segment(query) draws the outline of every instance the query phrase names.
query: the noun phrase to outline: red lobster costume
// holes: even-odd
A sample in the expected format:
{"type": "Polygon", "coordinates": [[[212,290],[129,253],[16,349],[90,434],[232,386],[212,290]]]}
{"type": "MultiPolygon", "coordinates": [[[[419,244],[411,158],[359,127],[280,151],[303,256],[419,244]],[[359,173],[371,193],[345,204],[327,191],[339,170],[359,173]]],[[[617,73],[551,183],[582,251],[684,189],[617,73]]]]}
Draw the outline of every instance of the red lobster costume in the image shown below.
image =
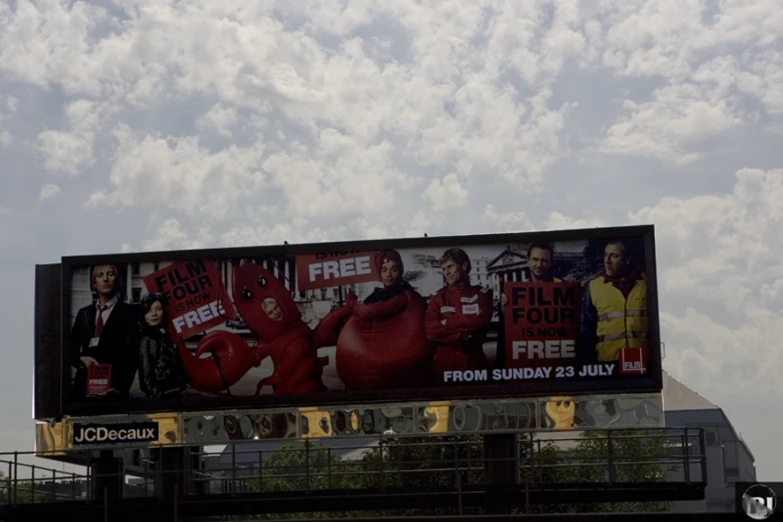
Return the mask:
{"type": "Polygon", "coordinates": [[[207,334],[198,344],[195,356],[189,352],[181,341],[177,344],[191,388],[214,393],[227,389],[238,381],[254,366],[259,366],[266,357],[271,357],[274,367],[274,373],[257,384],[256,395],[260,394],[262,386],[271,385],[275,394],[296,394],[317,392],[326,390],[321,378],[325,361],[319,358],[312,330],[305,324],[289,290],[270,272],[256,264],[247,262],[234,267],[232,286],[236,308],[245,323],[256,339],[258,344],[252,350],[239,335],[226,331],[214,331],[207,334]],[[199,358],[205,353],[212,353],[212,358],[199,358]]]}
{"type": "Polygon", "coordinates": [[[392,289],[379,289],[363,303],[358,302],[354,293],[349,293],[346,304],[330,312],[316,327],[315,332],[318,345],[336,345],[336,369],[347,390],[363,390],[416,387],[425,385],[428,378],[428,372],[434,349],[426,339],[425,322],[426,301],[406,282],[392,289]]]}

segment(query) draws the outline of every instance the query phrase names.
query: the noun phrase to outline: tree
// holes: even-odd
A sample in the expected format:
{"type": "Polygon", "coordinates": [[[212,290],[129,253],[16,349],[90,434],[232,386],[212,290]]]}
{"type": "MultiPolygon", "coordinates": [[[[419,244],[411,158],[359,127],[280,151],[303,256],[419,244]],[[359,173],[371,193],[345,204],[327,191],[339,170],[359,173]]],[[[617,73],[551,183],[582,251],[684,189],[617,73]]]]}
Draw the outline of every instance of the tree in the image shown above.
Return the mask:
{"type": "MultiPolygon", "coordinates": [[[[320,443],[307,440],[303,444],[297,443],[287,444],[272,453],[268,458],[264,459],[261,469],[255,469],[253,475],[238,478],[235,487],[244,493],[255,492],[265,493],[290,491],[356,489],[361,488],[362,484],[354,471],[351,463],[344,461],[329,448],[320,443]]],[[[309,513],[291,512],[289,513],[270,513],[260,516],[252,516],[254,520],[264,519],[273,520],[310,518],[326,518],[356,516],[353,512],[317,512],[309,513]]],[[[224,520],[241,520],[245,517],[225,517],[224,520]]]]}
{"type": "MultiPolygon", "coordinates": [[[[667,439],[660,433],[645,433],[634,430],[630,431],[585,431],[580,434],[578,443],[572,449],[562,448],[552,441],[546,441],[534,455],[537,465],[537,473],[528,473],[529,480],[540,484],[633,483],[645,483],[665,481],[667,477],[667,467],[659,462],[667,455],[667,439]]],[[[671,502],[616,502],[608,503],[563,504],[538,506],[536,510],[543,513],[648,512],[663,512],[671,510],[671,502]]]]}
{"type": "MultiPolygon", "coordinates": [[[[457,480],[461,480],[464,484],[478,484],[484,482],[483,441],[481,436],[458,437],[454,436],[435,437],[408,437],[387,439],[364,455],[361,465],[362,474],[360,479],[364,488],[400,487],[421,488],[444,486],[457,487],[457,480]],[[461,476],[457,476],[457,468],[461,476]]],[[[375,516],[458,515],[458,506],[452,507],[414,508],[378,512],[375,516]]],[[[481,510],[465,507],[462,514],[478,514],[481,510]]]]}
{"type": "MultiPolygon", "coordinates": [[[[279,449],[263,462],[263,468],[255,476],[238,479],[237,489],[246,492],[271,492],[337,489],[379,489],[395,487],[455,486],[454,461],[460,462],[466,482],[479,483],[483,478],[481,437],[472,437],[467,442],[456,437],[384,439],[378,446],[368,449],[360,459],[352,462],[342,459],[321,443],[307,441],[303,444],[289,444],[279,449]]],[[[457,514],[457,507],[449,508],[381,510],[360,511],[268,514],[253,518],[273,520],[305,518],[369,517],[449,514],[457,514]]],[[[470,514],[479,510],[465,509],[463,513],[470,514]]],[[[226,517],[225,520],[241,520],[241,517],[226,517]]]]}
{"type": "Polygon", "coordinates": [[[31,482],[20,479],[15,485],[13,479],[6,477],[5,473],[0,470],[0,505],[14,503],[25,504],[34,502],[41,496],[33,491],[31,482]]]}
{"type": "MultiPolygon", "coordinates": [[[[343,459],[319,442],[286,445],[264,460],[262,469],[253,471],[250,476],[238,479],[237,489],[244,492],[272,492],[314,490],[380,489],[397,487],[422,488],[437,486],[457,487],[455,469],[460,469],[462,484],[485,484],[483,440],[481,436],[459,437],[445,436],[441,437],[407,437],[381,440],[380,444],[367,450],[360,459],[352,461],[343,459]]],[[[549,440],[523,435],[520,446],[521,452],[520,480],[533,488],[546,485],[621,482],[653,482],[666,480],[666,467],[656,462],[667,454],[666,440],[659,434],[640,435],[638,431],[623,432],[585,431],[579,435],[578,442],[549,440]],[[611,450],[613,466],[608,465],[611,450]]],[[[543,513],[642,512],[668,511],[671,504],[664,502],[625,502],[617,503],[536,505],[529,511],[543,513]]],[[[455,506],[445,508],[267,514],[253,519],[275,519],[434,515],[456,515],[458,510],[455,506]]],[[[466,508],[462,514],[480,514],[481,508],[466,508]]],[[[524,505],[514,511],[525,512],[524,505]]]]}

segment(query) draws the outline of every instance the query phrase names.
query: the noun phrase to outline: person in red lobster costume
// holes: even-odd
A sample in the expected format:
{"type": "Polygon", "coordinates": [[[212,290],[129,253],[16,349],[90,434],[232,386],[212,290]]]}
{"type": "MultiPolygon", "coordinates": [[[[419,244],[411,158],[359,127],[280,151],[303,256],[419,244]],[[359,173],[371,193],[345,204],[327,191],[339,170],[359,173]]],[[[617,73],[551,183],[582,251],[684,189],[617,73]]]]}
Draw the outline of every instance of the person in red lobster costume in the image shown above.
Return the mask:
{"type": "Polygon", "coordinates": [[[446,251],[440,260],[441,266],[447,285],[430,298],[426,314],[426,337],[437,345],[432,366],[432,379],[439,384],[444,384],[443,372],[485,369],[489,365],[482,347],[494,312],[493,307],[492,290],[470,284],[471,263],[467,254],[459,248],[453,248],[446,251]]]}
{"type": "Polygon", "coordinates": [[[364,390],[398,388],[408,388],[426,385],[433,350],[426,338],[424,320],[426,301],[409,283],[403,280],[404,266],[400,254],[394,250],[387,250],[376,254],[376,264],[379,270],[383,287],[377,288],[361,303],[351,291],[346,300],[346,304],[330,312],[315,329],[318,345],[336,345],[335,363],[338,375],[348,390],[364,390]]]}
{"type": "Polygon", "coordinates": [[[289,290],[270,272],[259,265],[247,262],[233,268],[233,290],[235,305],[244,322],[257,340],[257,344],[252,350],[243,339],[235,333],[224,331],[216,331],[208,333],[197,346],[195,358],[181,345],[180,351],[185,369],[192,387],[200,391],[215,392],[227,389],[238,381],[254,366],[258,367],[266,357],[271,357],[274,367],[273,374],[257,383],[256,396],[264,385],[272,385],[274,394],[291,394],[312,393],[326,390],[321,378],[324,360],[319,359],[312,330],[305,324],[289,290]],[[200,355],[211,351],[213,359],[199,359],[200,355]]]}

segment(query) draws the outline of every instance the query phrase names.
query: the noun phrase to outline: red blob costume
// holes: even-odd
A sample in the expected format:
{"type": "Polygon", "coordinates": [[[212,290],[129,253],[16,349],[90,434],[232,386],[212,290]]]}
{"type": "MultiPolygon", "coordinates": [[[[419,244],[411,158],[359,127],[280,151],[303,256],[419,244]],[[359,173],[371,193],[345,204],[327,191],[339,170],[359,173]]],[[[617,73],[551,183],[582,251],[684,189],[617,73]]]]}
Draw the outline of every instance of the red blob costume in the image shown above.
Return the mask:
{"type": "Polygon", "coordinates": [[[484,369],[488,364],[483,350],[483,346],[493,313],[492,291],[478,286],[462,283],[444,287],[431,297],[426,314],[426,325],[427,337],[437,345],[432,366],[434,383],[443,384],[443,372],[448,370],[457,371],[484,369]]]}
{"type": "Polygon", "coordinates": [[[180,338],[177,344],[184,371],[187,377],[188,383],[192,388],[203,392],[216,393],[228,389],[242,378],[245,374],[256,362],[252,352],[245,341],[241,337],[234,333],[226,331],[213,331],[206,334],[197,345],[195,356],[190,353],[180,338]],[[208,358],[200,358],[204,353],[210,353],[212,357],[208,358]]]}
{"type": "Polygon", "coordinates": [[[260,394],[262,386],[271,385],[275,394],[306,393],[325,391],[325,387],[321,380],[323,361],[318,358],[312,331],[303,321],[289,290],[267,270],[253,263],[244,263],[233,268],[233,289],[235,305],[243,320],[258,342],[257,346],[251,350],[243,339],[235,333],[224,331],[209,332],[198,344],[195,357],[188,352],[183,343],[179,343],[183,364],[191,386],[197,390],[216,393],[234,384],[254,366],[259,366],[264,358],[271,357],[274,367],[273,374],[259,382],[255,393],[260,394]],[[205,352],[212,353],[213,359],[198,359],[205,352]]]}
{"type": "Polygon", "coordinates": [[[260,382],[257,388],[257,395],[263,385],[272,385],[275,394],[320,392],[326,389],[321,379],[322,375],[323,361],[317,356],[317,349],[311,329],[305,324],[289,290],[270,272],[257,264],[245,263],[233,270],[233,289],[237,310],[258,341],[254,354],[257,366],[265,357],[271,357],[274,365],[274,373],[260,382]],[[272,318],[264,309],[264,302],[267,298],[275,301],[272,318]]]}
{"type": "Polygon", "coordinates": [[[346,304],[332,311],[320,322],[315,331],[319,345],[336,345],[336,367],[338,375],[348,390],[364,390],[417,387],[425,385],[433,353],[432,345],[426,339],[424,320],[427,302],[406,282],[401,282],[391,287],[378,289],[361,304],[353,293],[349,293],[346,304]]]}

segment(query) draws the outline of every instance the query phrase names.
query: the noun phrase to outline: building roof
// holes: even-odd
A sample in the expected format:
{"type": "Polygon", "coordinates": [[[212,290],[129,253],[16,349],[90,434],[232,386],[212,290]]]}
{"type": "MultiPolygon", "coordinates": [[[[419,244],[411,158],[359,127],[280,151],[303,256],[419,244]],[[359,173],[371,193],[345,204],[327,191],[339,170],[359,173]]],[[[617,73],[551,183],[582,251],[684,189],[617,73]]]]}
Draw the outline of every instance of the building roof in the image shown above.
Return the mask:
{"type": "MultiPolygon", "coordinates": [[[[305,440],[301,439],[286,439],[284,440],[276,440],[252,442],[243,442],[234,446],[234,451],[232,455],[232,445],[226,445],[219,454],[218,460],[220,465],[231,465],[233,461],[237,464],[256,463],[261,458],[269,458],[278,450],[286,446],[304,446],[305,440]]],[[[350,437],[346,438],[326,438],[312,441],[322,447],[329,448],[332,454],[346,458],[360,458],[362,453],[377,444],[377,439],[365,437],[350,437]]]]}
{"type": "Polygon", "coordinates": [[[719,407],[682,383],[673,377],[667,372],[663,370],[663,407],[665,411],[701,410],[714,409],[720,409],[719,407]]]}
{"type": "Polygon", "coordinates": [[[749,447],[736,430],[723,409],[716,405],[688,387],[684,384],[673,377],[665,371],[663,371],[663,406],[664,412],[703,410],[715,410],[732,434],[735,441],[742,445],[753,462],[755,462],[755,458],[749,447]]]}

